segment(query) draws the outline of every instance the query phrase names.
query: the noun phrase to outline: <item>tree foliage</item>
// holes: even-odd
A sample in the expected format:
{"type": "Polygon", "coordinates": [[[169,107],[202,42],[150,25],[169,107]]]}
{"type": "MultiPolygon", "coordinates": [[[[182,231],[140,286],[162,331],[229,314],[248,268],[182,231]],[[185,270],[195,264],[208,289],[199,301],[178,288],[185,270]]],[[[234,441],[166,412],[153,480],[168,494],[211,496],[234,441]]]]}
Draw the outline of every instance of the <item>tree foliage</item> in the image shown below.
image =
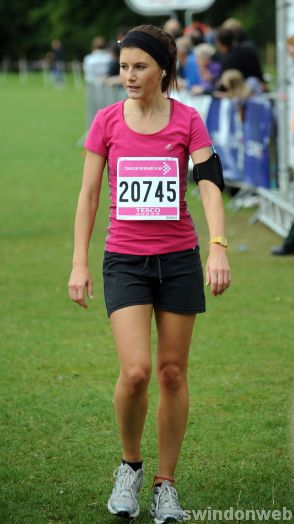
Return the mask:
{"type": "MultiPolygon", "coordinates": [[[[104,35],[109,41],[115,38],[116,28],[123,26],[131,27],[141,23],[153,23],[160,26],[167,17],[144,17],[131,11],[125,4],[123,0],[88,0],[84,2],[80,0],[0,0],[0,53],[2,58],[7,56],[14,59],[24,56],[31,58],[36,58],[44,55],[50,46],[50,41],[54,38],[58,38],[63,42],[66,58],[81,58],[89,49],[92,38],[96,35],[104,35]]],[[[264,0],[216,0],[215,4],[204,13],[197,15],[197,19],[219,26],[226,17],[234,16],[242,20],[245,27],[253,38],[260,46],[264,46],[267,41],[274,41],[275,35],[275,0],[267,0],[265,9],[264,0]]],[[[179,12],[179,16],[183,21],[183,12],[179,12]]]]}

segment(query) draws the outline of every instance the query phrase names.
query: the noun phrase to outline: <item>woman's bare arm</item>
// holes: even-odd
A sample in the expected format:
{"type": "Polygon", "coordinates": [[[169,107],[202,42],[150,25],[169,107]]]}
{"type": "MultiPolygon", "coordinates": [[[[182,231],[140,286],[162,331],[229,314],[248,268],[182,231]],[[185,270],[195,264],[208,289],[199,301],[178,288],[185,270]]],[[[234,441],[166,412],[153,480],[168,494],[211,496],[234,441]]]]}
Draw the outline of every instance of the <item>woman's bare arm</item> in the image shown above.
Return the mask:
{"type": "Polygon", "coordinates": [[[102,156],[87,150],[84,168],[82,185],[78,200],[75,222],[74,233],[74,242],[73,267],[68,286],[69,288],[69,295],[71,299],[86,309],[87,307],[84,296],[85,288],[87,288],[88,296],[92,298],[93,289],[92,282],[92,278],[88,266],[88,253],[90,240],[95,221],[98,206],[102,180],[106,159],[102,156]]]}
{"type": "MultiPolygon", "coordinates": [[[[207,180],[201,180],[199,183],[199,189],[209,230],[210,238],[218,236],[225,236],[225,231],[224,208],[221,193],[219,189],[214,183],[207,180]]],[[[210,245],[210,251],[206,266],[206,284],[211,286],[211,291],[213,295],[217,295],[221,294],[229,287],[231,279],[229,263],[227,259],[226,248],[218,244],[214,243],[210,245]]],[[[194,164],[206,161],[211,155],[210,149],[206,147],[192,153],[191,156],[194,164]]]]}

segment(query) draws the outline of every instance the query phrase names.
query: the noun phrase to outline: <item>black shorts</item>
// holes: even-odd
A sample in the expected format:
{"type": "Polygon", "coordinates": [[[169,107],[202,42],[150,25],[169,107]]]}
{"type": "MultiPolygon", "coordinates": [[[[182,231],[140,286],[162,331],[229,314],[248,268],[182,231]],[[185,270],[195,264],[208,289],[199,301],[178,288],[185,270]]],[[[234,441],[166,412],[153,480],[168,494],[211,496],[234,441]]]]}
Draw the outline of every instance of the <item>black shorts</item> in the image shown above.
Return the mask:
{"type": "Polygon", "coordinates": [[[108,316],[114,311],[131,305],[152,304],[157,308],[175,313],[192,314],[205,312],[205,301],[203,275],[199,250],[199,246],[195,248],[166,254],[146,256],[105,252],[103,264],[104,290],[105,300],[108,316]]]}

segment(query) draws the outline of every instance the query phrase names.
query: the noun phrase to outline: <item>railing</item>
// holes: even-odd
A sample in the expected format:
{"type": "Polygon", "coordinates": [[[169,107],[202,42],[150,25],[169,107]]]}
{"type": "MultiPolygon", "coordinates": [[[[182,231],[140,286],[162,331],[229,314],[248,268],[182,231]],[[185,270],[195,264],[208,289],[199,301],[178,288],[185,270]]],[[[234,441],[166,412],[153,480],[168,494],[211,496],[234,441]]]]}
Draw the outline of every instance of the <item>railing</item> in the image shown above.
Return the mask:
{"type": "Polygon", "coordinates": [[[67,77],[66,73],[71,73],[73,77],[74,85],[77,89],[83,87],[83,76],[82,63],[78,60],[73,60],[69,62],[60,61],[55,63],[54,67],[45,59],[29,61],[24,58],[21,58],[15,62],[8,59],[5,59],[0,62],[0,79],[5,82],[5,81],[9,72],[17,73],[19,77],[19,82],[23,85],[29,83],[31,73],[38,72],[42,72],[43,79],[43,83],[46,87],[51,85],[56,86],[65,85],[67,81],[67,77]]]}

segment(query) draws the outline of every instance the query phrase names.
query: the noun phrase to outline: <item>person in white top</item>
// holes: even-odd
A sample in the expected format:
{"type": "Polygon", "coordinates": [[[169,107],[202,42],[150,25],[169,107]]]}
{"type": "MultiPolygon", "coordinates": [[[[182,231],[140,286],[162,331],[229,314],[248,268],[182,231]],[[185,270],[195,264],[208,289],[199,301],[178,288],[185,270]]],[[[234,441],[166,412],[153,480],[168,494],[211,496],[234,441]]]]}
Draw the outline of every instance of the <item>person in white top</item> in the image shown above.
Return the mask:
{"type": "Polygon", "coordinates": [[[106,49],[106,40],[102,37],[98,36],[93,39],[92,44],[92,52],[84,57],[83,66],[84,75],[86,83],[91,84],[98,80],[103,76],[107,75],[108,71],[112,58],[111,52],[106,49]]]}

